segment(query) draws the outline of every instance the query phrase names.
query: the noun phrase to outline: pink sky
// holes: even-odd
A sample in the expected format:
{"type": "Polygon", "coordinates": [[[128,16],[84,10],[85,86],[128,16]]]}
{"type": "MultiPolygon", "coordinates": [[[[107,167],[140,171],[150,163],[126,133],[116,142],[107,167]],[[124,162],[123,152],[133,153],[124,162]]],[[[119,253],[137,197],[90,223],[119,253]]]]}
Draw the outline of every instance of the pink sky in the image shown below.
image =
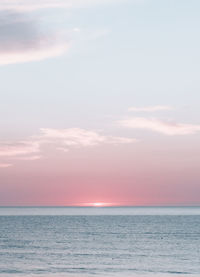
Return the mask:
{"type": "Polygon", "coordinates": [[[200,109],[199,78],[200,42],[199,33],[200,19],[199,14],[200,2],[193,1],[188,5],[180,5],[179,1],[169,1],[95,0],[0,0],[0,95],[0,205],[84,205],[95,203],[107,203],[111,205],[200,205],[200,109]]]}
{"type": "Polygon", "coordinates": [[[163,145],[139,145],[139,144],[111,146],[103,146],[70,150],[69,152],[57,152],[48,150],[42,158],[30,161],[18,160],[15,166],[1,170],[1,186],[0,201],[1,205],[59,205],[63,206],[72,205],[85,205],[95,203],[109,203],[109,205],[195,205],[199,203],[199,170],[197,165],[200,161],[200,157],[199,153],[193,153],[188,149],[183,149],[184,145],[175,146],[163,142],[163,145]],[[165,151],[161,150],[165,146],[165,151]]]}

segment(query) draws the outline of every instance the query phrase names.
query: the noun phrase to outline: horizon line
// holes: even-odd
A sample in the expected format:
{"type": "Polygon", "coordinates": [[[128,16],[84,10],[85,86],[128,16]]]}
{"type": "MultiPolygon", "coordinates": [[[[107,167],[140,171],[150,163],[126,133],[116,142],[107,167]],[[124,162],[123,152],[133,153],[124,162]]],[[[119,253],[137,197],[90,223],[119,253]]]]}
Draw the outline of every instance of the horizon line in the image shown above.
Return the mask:
{"type": "Polygon", "coordinates": [[[164,205],[103,205],[99,206],[93,205],[0,205],[0,208],[127,208],[148,208],[152,207],[153,208],[159,208],[163,207],[163,208],[167,207],[171,208],[176,207],[200,207],[200,204],[188,204],[190,205],[184,204],[176,204],[170,205],[172,204],[168,204],[164,205]]]}

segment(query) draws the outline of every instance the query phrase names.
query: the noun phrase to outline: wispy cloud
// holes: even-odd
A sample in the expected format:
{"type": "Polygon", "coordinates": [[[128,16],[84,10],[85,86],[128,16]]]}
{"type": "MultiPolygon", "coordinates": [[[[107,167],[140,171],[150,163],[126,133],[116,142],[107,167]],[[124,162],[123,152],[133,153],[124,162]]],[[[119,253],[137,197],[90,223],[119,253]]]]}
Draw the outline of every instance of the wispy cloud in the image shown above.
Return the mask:
{"type": "Polygon", "coordinates": [[[0,163],[0,168],[7,168],[12,166],[12,164],[8,163],[0,163]]]}
{"type": "MultiPolygon", "coordinates": [[[[39,20],[36,13],[32,12],[36,10],[45,9],[65,8],[67,9],[95,5],[99,4],[99,5],[111,3],[116,3],[123,0],[48,0],[1,0],[0,3],[0,65],[4,65],[37,61],[40,61],[45,59],[62,55],[69,49],[69,42],[61,32],[57,31],[50,32],[44,31],[43,33],[40,24],[38,24],[39,20]]],[[[100,36],[107,34],[101,31],[95,35],[100,36]]],[[[77,27],[74,31],[78,31],[77,27]]]]}
{"type": "MultiPolygon", "coordinates": [[[[32,11],[40,9],[55,8],[71,8],[82,7],[90,5],[105,4],[121,2],[122,0],[2,0],[0,2],[0,10],[9,10],[13,9],[19,11],[32,11]]],[[[123,1],[127,1],[128,0],[124,0],[123,1]]],[[[134,1],[137,2],[136,0],[134,1]]]]}
{"type": "Polygon", "coordinates": [[[29,18],[22,14],[10,12],[0,12],[1,17],[0,24],[0,65],[3,65],[17,63],[21,63],[33,61],[37,61],[52,57],[58,56],[64,53],[69,48],[69,43],[62,37],[57,33],[50,34],[46,32],[42,32],[38,27],[37,21],[29,18]]]}
{"type": "Polygon", "coordinates": [[[39,134],[26,139],[22,141],[14,142],[0,142],[0,157],[6,157],[11,159],[32,161],[40,159],[42,156],[42,147],[46,145],[52,145],[50,147],[60,151],[67,152],[73,148],[90,147],[99,146],[105,144],[110,144],[114,145],[123,144],[128,144],[136,142],[136,139],[122,137],[108,136],[92,130],[88,130],[79,128],[59,129],[42,128],[39,134]]]}
{"type": "Polygon", "coordinates": [[[0,5],[0,10],[7,10],[26,11],[32,11],[40,9],[51,8],[67,7],[71,6],[70,1],[66,0],[1,0],[0,5]]]}
{"type": "Polygon", "coordinates": [[[178,123],[170,121],[165,121],[154,118],[135,117],[131,117],[123,120],[121,120],[118,122],[120,126],[128,128],[149,130],[171,136],[178,135],[187,135],[194,134],[200,131],[200,125],[186,124],[182,123],[178,123]]]}
{"type": "Polygon", "coordinates": [[[128,110],[128,111],[133,112],[150,112],[163,111],[172,110],[173,108],[169,106],[165,106],[157,105],[159,106],[155,106],[139,107],[130,107],[128,110]]]}
{"type": "Polygon", "coordinates": [[[28,141],[10,142],[0,142],[0,156],[7,157],[18,156],[30,154],[39,152],[40,150],[40,143],[36,141],[26,140],[28,141]]]}
{"type": "Polygon", "coordinates": [[[27,156],[21,157],[17,157],[17,160],[28,161],[33,161],[41,159],[43,157],[40,155],[35,155],[31,156],[27,156]]]}
{"type": "MultiPolygon", "coordinates": [[[[87,130],[78,128],[60,129],[46,129],[44,128],[40,130],[42,133],[41,140],[48,141],[46,142],[56,141],[58,142],[60,146],[64,146],[68,148],[71,147],[79,147],[96,146],[102,144],[121,144],[132,143],[136,141],[135,139],[128,138],[122,137],[106,136],[99,133],[95,131],[87,130]]],[[[65,149],[67,148],[62,148],[65,149]]]]}
{"type": "Polygon", "coordinates": [[[66,45],[60,45],[50,46],[50,45],[46,48],[45,48],[34,50],[30,49],[24,52],[8,52],[4,53],[0,52],[0,65],[5,65],[17,63],[22,63],[36,61],[40,61],[49,58],[59,56],[65,53],[67,48],[66,45]]]}

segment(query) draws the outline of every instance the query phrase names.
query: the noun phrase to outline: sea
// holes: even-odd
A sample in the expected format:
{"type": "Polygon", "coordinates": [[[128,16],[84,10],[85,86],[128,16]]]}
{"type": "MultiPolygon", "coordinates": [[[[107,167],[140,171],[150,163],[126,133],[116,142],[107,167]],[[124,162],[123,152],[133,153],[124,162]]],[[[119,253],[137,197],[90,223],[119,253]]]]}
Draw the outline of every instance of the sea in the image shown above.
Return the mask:
{"type": "Polygon", "coordinates": [[[0,207],[0,277],[172,277],[200,277],[200,207],[0,207]]]}

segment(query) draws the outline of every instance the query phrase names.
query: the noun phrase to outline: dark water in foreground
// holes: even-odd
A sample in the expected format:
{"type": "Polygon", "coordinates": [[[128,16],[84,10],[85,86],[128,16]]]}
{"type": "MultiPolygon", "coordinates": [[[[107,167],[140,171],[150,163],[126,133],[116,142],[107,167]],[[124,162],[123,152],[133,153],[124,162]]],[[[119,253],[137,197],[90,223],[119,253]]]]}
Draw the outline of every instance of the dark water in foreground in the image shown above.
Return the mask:
{"type": "Polygon", "coordinates": [[[0,208],[0,277],[14,276],[22,276],[55,277],[76,276],[171,276],[200,276],[200,208],[131,208],[121,208],[0,208]]]}

